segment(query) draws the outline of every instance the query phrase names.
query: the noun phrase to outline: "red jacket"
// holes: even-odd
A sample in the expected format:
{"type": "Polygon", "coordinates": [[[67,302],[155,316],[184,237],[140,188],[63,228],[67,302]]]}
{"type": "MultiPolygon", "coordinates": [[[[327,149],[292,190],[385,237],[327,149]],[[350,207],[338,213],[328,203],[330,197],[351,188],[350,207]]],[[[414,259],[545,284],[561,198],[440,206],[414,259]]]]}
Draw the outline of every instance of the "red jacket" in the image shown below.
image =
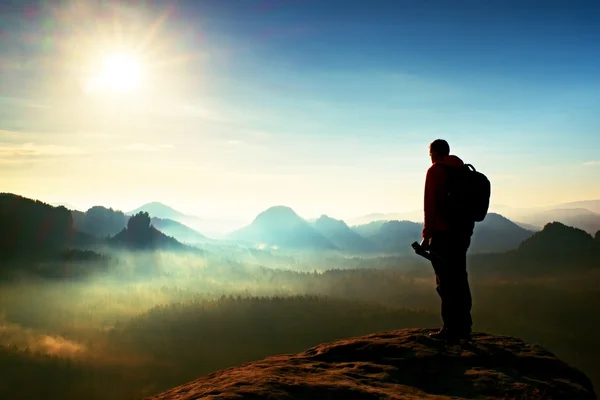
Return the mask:
{"type": "Polygon", "coordinates": [[[428,170],[426,176],[424,199],[424,227],[422,233],[422,237],[426,239],[430,238],[434,232],[441,231],[446,231],[450,229],[448,220],[442,213],[441,205],[445,198],[447,192],[446,188],[447,176],[447,170],[442,166],[437,164],[444,164],[457,167],[464,165],[463,161],[459,157],[452,155],[444,157],[441,161],[435,162],[428,170]]]}

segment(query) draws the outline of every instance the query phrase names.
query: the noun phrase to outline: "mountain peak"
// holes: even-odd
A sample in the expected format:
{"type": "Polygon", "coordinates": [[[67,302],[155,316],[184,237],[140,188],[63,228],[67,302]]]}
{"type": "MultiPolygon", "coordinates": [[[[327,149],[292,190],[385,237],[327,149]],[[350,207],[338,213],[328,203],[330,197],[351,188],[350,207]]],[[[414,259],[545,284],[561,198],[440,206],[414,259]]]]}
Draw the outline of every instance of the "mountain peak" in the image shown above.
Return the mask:
{"type": "Polygon", "coordinates": [[[372,252],[376,250],[376,246],[367,239],[361,236],[356,232],[349,228],[347,224],[342,220],[335,219],[326,215],[321,215],[314,223],[314,227],[324,236],[340,249],[356,253],[372,252]]]}
{"type": "Polygon", "coordinates": [[[337,221],[337,220],[325,214],[323,214],[316,220],[319,221],[317,220],[331,221],[329,220],[334,221],[334,220],[337,221]]]}
{"type": "Polygon", "coordinates": [[[128,215],[136,214],[139,212],[148,212],[151,217],[165,218],[172,219],[184,217],[186,216],[184,213],[180,212],[165,204],[160,202],[155,201],[153,202],[147,203],[138,208],[127,213],[128,215]]]}
{"type": "Polygon", "coordinates": [[[545,225],[542,230],[534,234],[520,245],[518,249],[520,253],[526,253],[541,260],[550,260],[555,261],[568,259],[577,255],[583,255],[593,251],[594,241],[593,237],[583,230],[569,226],[559,222],[552,222],[545,225]]]}
{"type": "Polygon", "coordinates": [[[317,225],[326,225],[331,226],[344,227],[349,229],[347,224],[342,220],[336,219],[323,214],[315,221],[316,226],[317,225]]]}
{"type": "Polygon", "coordinates": [[[154,201],[144,204],[147,206],[159,206],[166,207],[170,208],[170,207],[160,202],[154,201]]]}
{"type": "Polygon", "coordinates": [[[486,224],[492,223],[498,227],[502,226],[503,227],[512,227],[516,228],[519,227],[523,229],[524,230],[528,230],[525,228],[521,227],[517,224],[508,218],[503,215],[498,213],[491,212],[486,215],[485,220],[486,224]]]}
{"type": "Polygon", "coordinates": [[[123,246],[131,250],[138,249],[151,249],[188,250],[192,249],[176,240],[175,238],[168,236],[154,227],[151,223],[151,217],[142,214],[130,217],[126,227],[109,240],[114,245],[123,246]]]}
{"type": "Polygon", "coordinates": [[[294,220],[301,219],[295,211],[291,208],[287,206],[280,205],[276,205],[269,208],[258,215],[255,220],[258,221],[268,219],[289,219],[294,220]]]}
{"type": "Polygon", "coordinates": [[[558,233],[565,234],[578,234],[583,237],[584,236],[589,236],[585,231],[579,228],[573,227],[557,221],[547,223],[539,234],[550,234],[550,233],[554,234],[558,233]]]}
{"type": "Polygon", "coordinates": [[[251,224],[232,233],[230,237],[235,240],[242,240],[259,244],[266,244],[283,248],[292,248],[331,249],[336,247],[330,241],[316,230],[306,221],[295,213],[290,207],[278,205],[271,207],[259,214],[251,224]]]}

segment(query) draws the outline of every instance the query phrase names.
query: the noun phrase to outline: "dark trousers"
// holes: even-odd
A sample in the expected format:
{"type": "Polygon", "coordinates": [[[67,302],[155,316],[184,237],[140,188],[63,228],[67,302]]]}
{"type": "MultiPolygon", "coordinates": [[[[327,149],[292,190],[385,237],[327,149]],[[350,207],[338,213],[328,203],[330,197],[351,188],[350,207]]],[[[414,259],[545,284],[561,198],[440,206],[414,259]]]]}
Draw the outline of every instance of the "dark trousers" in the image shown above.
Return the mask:
{"type": "Polygon", "coordinates": [[[436,290],[441,299],[441,314],[443,322],[445,328],[462,333],[470,333],[472,325],[471,311],[472,305],[472,299],[468,280],[466,254],[470,245],[471,235],[458,232],[445,232],[434,234],[430,243],[430,251],[441,259],[432,258],[432,262],[435,272],[437,285],[436,290]]]}

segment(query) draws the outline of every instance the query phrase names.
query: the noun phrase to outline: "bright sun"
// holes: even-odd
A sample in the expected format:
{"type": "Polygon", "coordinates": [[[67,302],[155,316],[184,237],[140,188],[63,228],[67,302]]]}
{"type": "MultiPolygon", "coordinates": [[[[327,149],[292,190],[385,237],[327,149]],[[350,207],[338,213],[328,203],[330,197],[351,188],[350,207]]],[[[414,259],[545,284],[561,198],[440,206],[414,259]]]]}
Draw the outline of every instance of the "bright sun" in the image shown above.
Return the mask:
{"type": "Polygon", "coordinates": [[[88,90],[92,92],[106,92],[129,93],[134,92],[139,89],[143,76],[141,64],[133,55],[125,54],[114,54],[105,58],[97,68],[87,85],[88,90]]]}

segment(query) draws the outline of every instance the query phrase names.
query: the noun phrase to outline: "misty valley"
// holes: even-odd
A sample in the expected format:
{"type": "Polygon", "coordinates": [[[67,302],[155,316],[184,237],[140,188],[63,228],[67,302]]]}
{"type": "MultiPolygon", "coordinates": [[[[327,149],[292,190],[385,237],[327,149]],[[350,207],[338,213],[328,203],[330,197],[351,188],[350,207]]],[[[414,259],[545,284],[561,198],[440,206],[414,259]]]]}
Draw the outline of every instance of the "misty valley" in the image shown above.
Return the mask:
{"type": "Polygon", "coordinates": [[[597,400],[600,383],[600,0],[517,1],[299,0],[0,0],[0,400],[396,400],[400,399],[597,400]]]}
{"type": "MultiPolygon", "coordinates": [[[[1,257],[0,282],[0,367],[3,372],[0,398],[95,399],[137,399],[152,395],[211,372],[277,354],[294,353],[336,339],[401,328],[440,326],[439,303],[431,264],[413,252],[409,245],[420,238],[421,224],[405,220],[379,219],[353,225],[325,216],[307,221],[286,207],[276,206],[258,215],[252,223],[216,237],[197,229],[203,222],[157,207],[125,213],[98,206],[83,212],[8,193],[0,194],[1,257]]],[[[573,366],[580,368],[600,388],[600,338],[595,331],[600,324],[600,233],[551,217],[537,228],[492,213],[476,228],[469,256],[469,273],[473,298],[474,330],[517,337],[542,345],[573,366]]]]}

